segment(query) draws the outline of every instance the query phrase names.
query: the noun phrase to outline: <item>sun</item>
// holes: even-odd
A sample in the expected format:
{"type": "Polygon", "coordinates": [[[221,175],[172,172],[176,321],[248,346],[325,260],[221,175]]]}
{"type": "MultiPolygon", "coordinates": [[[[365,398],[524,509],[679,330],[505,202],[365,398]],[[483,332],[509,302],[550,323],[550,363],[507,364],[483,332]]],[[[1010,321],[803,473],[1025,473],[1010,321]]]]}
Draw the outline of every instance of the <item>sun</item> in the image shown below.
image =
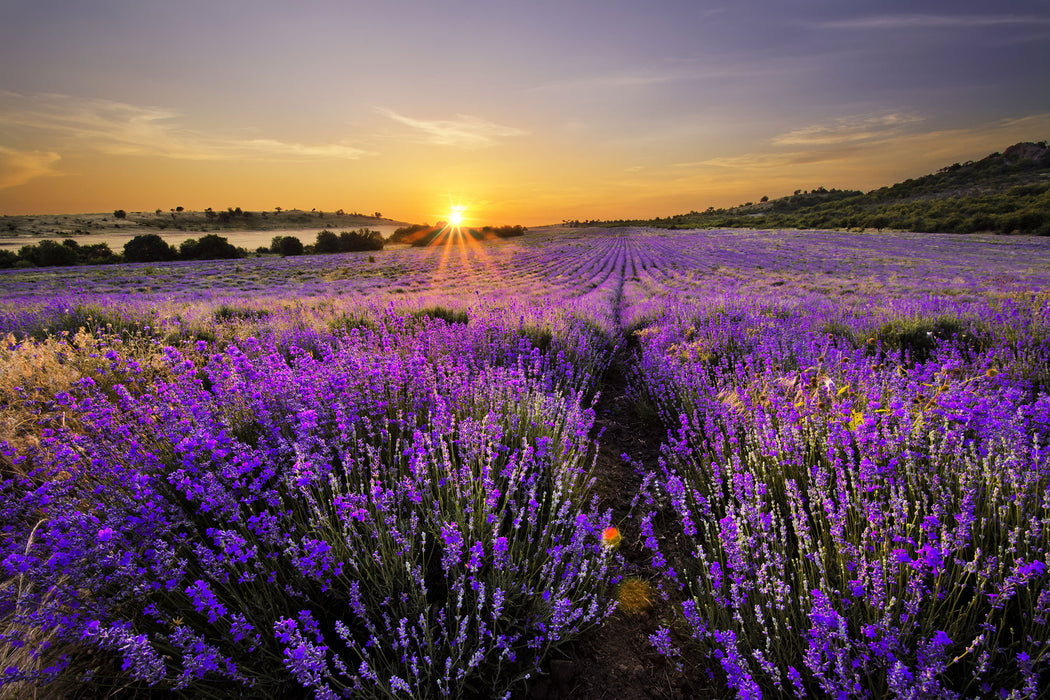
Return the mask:
{"type": "Polygon", "coordinates": [[[461,206],[452,206],[448,216],[448,222],[450,226],[459,228],[464,220],[464,212],[465,208],[461,206]]]}

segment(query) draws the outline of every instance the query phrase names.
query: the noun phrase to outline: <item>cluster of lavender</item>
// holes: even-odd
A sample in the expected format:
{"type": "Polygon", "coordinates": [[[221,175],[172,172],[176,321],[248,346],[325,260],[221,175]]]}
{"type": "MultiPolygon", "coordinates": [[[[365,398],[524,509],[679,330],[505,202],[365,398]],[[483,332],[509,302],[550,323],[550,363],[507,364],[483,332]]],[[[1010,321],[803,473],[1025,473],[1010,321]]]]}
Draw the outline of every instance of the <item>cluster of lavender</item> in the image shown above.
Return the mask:
{"type": "Polygon", "coordinates": [[[684,647],[707,656],[720,680],[742,698],[763,695],[862,697],[1037,697],[1050,682],[1050,312],[1045,294],[960,307],[936,300],[912,317],[889,311],[846,312],[831,321],[827,308],[786,307],[767,300],[682,309],[637,332],[640,345],[635,389],[656,406],[670,430],[660,470],[647,476],[641,527],[656,566],[680,586],[684,598],[682,627],[659,630],[653,642],[676,662],[684,657],[673,641],[675,631],[685,634],[684,647]],[[653,535],[660,526],[675,534],[664,547],[653,535]]]}
{"type": "Polygon", "coordinates": [[[421,315],[385,314],[348,333],[285,332],[233,341],[220,350],[205,342],[165,348],[149,367],[112,351],[103,367],[56,396],[38,446],[4,447],[0,612],[6,621],[1,640],[7,649],[23,648],[22,664],[5,668],[3,682],[43,681],[77,671],[101,687],[124,679],[194,695],[234,693],[279,697],[307,690],[317,697],[502,697],[531,674],[554,647],[603,619],[613,608],[604,588],[615,581],[615,554],[600,541],[609,516],[589,502],[593,412],[585,406],[584,391],[595,380],[572,365],[573,355],[601,356],[610,350],[591,324],[563,320],[539,348],[527,330],[493,312],[460,325],[421,315]]]}

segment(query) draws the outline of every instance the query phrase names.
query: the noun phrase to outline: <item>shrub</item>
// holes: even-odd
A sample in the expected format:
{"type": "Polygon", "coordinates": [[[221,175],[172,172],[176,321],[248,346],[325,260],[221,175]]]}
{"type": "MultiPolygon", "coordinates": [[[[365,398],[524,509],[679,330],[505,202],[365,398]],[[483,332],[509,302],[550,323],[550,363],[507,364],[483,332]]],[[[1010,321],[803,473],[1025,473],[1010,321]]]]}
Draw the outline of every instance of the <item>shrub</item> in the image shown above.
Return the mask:
{"type": "Polygon", "coordinates": [[[212,234],[203,235],[199,240],[188,239],[180,245],[180,256],[185,259],[211,260],[220,259],[232,259],[242,257],[241,253],[236,246],[228,242],[227,238],[212,234]]]}
{"type": "Polygon", "coordinates": [[[78,250],[78,258],[80,262],[91,265],[113,263],[118,262],[119,258],[110,248],[108,244],[103,242],[88,245],[80,246],[78,250]]]}
{"type": "Polygon", "coordinates": [[[384,241],[380,232],[367,229],[360,229],[356,231],[344,231],[339,234],[339,251],[344,252],[369,251],[383,250],[384,245],[384,241]]]}
{"type": "Polygon", "coordinates": [[[20,258],[19,254],[9,250],[0,248],[0,269],[12,268],[17,264],[20,258]]]}
{"type": "Polygon", "coordinates": [[[175,259],[178,255],[174,248],[156,234],[140,234],[124,244],[124,258],[129,262],[157,262],[175,259]]]}
{"type": "Polygon", "coordinates": [[[36,244],[23,246],[19,252],[19,257],[30,262],[36,267],[63,266],[76,265],[78,258],[76,247],[76,242],[69,239],[73,246],[58,243],[52,240],[43,240],[36,244]]]}
{"type": "Polygon", "coordinates": [[[314,244],[314,252],[321,254],[328,254],[340,252],[340,248],[339,237],[331,231],[325,229],[317,233],[316,240],[314,244]]]}
{"type": "Polygon", "coordinates": [[[414,224],[404,227],[400,227],[396,229],[389,239],[389,243],[403,243],[414,244],[424,239],[429,240],[439,229],[436,227],[432,227],[427,224],[414,224]]]}
{"type": "Polygon", "coordinates": [[[304,251],[304,246],[300,239],[294,236],[282,236],[279,241],[276,252],[285,257],[302,255],[304,251]]]}

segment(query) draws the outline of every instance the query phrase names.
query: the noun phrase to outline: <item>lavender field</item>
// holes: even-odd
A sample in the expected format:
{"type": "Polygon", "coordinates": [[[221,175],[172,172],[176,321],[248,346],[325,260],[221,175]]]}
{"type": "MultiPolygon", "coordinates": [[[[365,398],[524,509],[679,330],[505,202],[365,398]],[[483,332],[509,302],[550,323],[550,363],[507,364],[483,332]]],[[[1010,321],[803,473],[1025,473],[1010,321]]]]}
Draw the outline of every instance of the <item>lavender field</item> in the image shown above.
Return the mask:
{"type": "Polygon", "coordinates": [[[805,232],[582,229],[490,243],[322,256],[0,271],[0,533],[0,697],[137,697],[529,697],[552,656],[622,613],[626,577],[644,580],[668,611],[645,631],[669,674],[702,679],[705,697],[1046,697],[1050,672],[1050,238],[805,232]],[[623,377],[638,427],[661,435],[658,459],[622,456],[623,492],[610,495],[593,478],[601,440],[598,400],[613,389],[610,368],[623,377]]]}

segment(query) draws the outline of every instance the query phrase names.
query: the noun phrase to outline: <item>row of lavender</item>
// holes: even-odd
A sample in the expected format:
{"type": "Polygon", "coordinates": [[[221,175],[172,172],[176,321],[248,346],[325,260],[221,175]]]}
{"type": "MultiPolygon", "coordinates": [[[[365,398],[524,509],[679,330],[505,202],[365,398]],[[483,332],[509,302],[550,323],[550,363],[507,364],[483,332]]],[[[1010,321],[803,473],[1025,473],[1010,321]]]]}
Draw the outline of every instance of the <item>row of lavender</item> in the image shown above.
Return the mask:
{"type": "Polygon", "coordinates": [[[104,330],[37,342],[8,337],[7,367],[34,368],[14,361],[53,343],[83,369],[67,390],[41,395],[28,386],[11,388],[33,412],[4,446],[2,528],[4,684],[18,694],[27,684],[89,682],[98,691],[137,683],[192,695],[288,697],[308,691],[316,697],[498,697],[512,692],[554,648],[604,618],[613,608],[605,589],[615,578],[615,555],[599,538],[609,515],[597,512],[589,496],[593,414],[584,400],[612,349],[592,325],[563,314],[536,328],[502,308],[473,309],[468,324],[392,309],[363,311],[357,328],[332,332],[236,319],[234,340],[167,345],[147,333],[128,340],[104,330]]]}
{"type": "MultiPolygon", "coordinates": [[[[640,399],[653,402],[670,431],[660,467],[646,478],[641,528],[655,565],[677,586],[684,600],[680,623],[658,630],[652,640],[674,662],[708,658],[718,679],[740,696],[916,697],[1041,696],[1050,678],[1050,295],[985,288],[989,295],[964,301],[952,296],[898,297],[871,293],[855,300],[803,299],[753,287],[747,296],[720,295],[716,304],[667,305],[659,318],[639,331],[635,386],[640,399]],[[672,533],[662,543],[653,532],[672,533]]],[[[956,275],[959,261],[944,255],[939,275],[956,275]]]]}

